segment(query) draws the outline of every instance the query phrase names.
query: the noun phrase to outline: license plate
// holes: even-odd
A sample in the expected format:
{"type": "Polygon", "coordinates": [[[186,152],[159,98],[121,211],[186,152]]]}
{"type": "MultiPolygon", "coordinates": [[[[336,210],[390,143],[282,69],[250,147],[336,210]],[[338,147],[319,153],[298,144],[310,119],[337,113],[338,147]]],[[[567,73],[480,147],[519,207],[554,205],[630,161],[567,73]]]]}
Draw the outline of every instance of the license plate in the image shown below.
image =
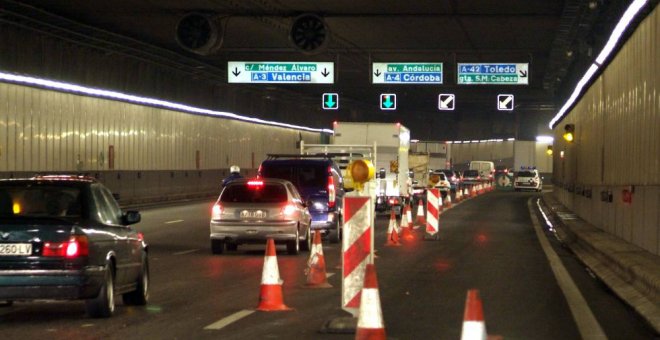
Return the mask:
{"type": "Polygon", "coordinates": [[[27,256],[32,255],[32,244],[28,243],[5,243],[0,245],[0,256],[27,256]]]}
{"type": "Polygon", "coordinates": [[[254,210],[252,211],[248,210],[245,210],[241,211],[240,216],[242,218],[254,218],[261,219],[265,218],[267,214],[265,211],[259,210],[254,210]]]}

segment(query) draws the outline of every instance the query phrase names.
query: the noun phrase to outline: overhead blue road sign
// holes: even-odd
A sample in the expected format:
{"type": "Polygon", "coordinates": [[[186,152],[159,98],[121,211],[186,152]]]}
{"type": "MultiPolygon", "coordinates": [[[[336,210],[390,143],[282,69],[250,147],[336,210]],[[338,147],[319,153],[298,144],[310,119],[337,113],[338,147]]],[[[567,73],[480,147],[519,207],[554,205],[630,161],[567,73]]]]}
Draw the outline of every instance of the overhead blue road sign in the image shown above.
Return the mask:
{"type": "Polygon", "coordinates": [[[372,84],[443,84],[443,63],[398,63],[372,63],[372,84]]]}
{"type": "Polygon", "coordinates": [[[329,84],[334,84],[334,63],[330,62],[258,62],[230,61],[228,64],[228,83],[293,83],[312,84],[316,83],[329,84]]]}
{"type": "Polygon", "coordinates": [[[322,96],[322,108],[325,110],[337,110],[339,107],[339,97],[337,93],[324,93],[322,96]]]}
{"type": "Polygon", "coordinates": [[[527,85],[529,82],[529,63],[458,63],[457,78],[457,84],[464,84],[509,85],[527,85]]]}
{"type": "Polygon", "coordinates": [[[514,108],[514,95],[512,94],[499,94],[498,97],[497,102],[497,106],[498,110],[503,111],[512,111],[514,108]]]}
{"type": "Polygon", "coordinates": [[[396,110],[396,94],[381,94],[380,97],[380,109],[383,110],[396,110]]]}
{"type": "Polygon", "coordinates": [[[441,110],[454,110],[455,108],[455,95],[453,94],[440,94],[438,98],[438,109],[441,110]]]}

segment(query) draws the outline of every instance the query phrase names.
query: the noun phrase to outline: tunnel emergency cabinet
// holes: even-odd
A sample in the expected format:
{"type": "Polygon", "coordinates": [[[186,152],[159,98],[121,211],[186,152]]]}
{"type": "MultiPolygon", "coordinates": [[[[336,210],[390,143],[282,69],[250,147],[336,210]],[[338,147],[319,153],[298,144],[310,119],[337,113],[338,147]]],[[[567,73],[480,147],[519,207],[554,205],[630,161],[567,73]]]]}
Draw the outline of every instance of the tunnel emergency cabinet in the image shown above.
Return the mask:
{"type": "Polygon", "coordinates": [[[408,200],[410,193],[410,185],[408,159],[410,144],[410,130],[403,125],[396,123],[348,122],[336,122],[334,126],[334,135],[332,139],[332,144],[343,145],[370,145],[376,143],[377,147],[376,162],[376,209],[381,211],[390,208],[394,209],[397,214],[401,213],[404,202],[408,200]]]}

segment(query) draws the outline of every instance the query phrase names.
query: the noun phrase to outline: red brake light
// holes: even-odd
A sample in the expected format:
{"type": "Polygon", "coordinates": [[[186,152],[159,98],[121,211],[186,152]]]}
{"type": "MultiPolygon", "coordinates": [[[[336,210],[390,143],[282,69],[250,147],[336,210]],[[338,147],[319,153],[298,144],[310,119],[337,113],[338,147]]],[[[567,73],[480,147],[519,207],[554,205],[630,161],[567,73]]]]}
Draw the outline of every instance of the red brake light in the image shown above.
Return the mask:
{"type": "Polygon", "coordinates": [[[335,206],[336,195],[335,190],[334,183],[334,179],[331,172],[331,168],[329,166],[328,171],[329,174],[328,179],[328,207],[330,208],[334,208],[335,206]]]}
{"type": "Polygon", "coordinates": [[[76,235],[70,237],[69,241],[60,243],[50,242],[45,242],[43,248],[42,255],[48,257],[62,257],[73,258],[81,256],[87,256],[89,247],[88,244],[88,238],[84,235],[76,235]]]}
{"type": "Polygon", "coordinates": [[[212,219],[220,219],[222,212],[222,206],[219,204],[215,204],[212,208],[212,219]]]}
{"type": "Polygon", "coordinates": [[[285,206],[284,207],[282,210],[283,214],[288,217],[292,217],[295,213],[296,212],[296,208],[294,205],[290,204],[289,204],[285,206]]]}
{"type": "Polygon", "coordinates": [[[249,187],[258,188],[263,187],[263,183],[264,184],[262,180],[249,180],[247,183],[247,184],[249,187]]]}

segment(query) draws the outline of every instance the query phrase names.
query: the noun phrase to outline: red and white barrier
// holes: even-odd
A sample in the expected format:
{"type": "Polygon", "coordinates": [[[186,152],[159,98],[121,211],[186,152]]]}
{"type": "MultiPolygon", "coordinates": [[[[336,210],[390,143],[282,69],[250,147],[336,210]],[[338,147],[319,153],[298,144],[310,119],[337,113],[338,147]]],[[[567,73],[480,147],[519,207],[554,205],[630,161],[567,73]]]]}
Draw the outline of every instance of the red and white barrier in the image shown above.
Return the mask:
{"type": "Polygon", "coordinates": [[[439,210],[441,198],[441,194],[439,190],[435,188],[427,189],[427,202],[426,233],[431,236],[435,238],[439,230],[438,228],[439,224],[439,210]]]}
{"type": "Polygon", "coordinates": [[[350,197],[344,196],[344,219],[342,249],[342,309],[357,317],[359,312],[361,293],[363,287],[366,267],[368,263],[373,263],[373,231],[372,218],[373,211],[370,197],[360,196],[352,196],[350,197]]]}

